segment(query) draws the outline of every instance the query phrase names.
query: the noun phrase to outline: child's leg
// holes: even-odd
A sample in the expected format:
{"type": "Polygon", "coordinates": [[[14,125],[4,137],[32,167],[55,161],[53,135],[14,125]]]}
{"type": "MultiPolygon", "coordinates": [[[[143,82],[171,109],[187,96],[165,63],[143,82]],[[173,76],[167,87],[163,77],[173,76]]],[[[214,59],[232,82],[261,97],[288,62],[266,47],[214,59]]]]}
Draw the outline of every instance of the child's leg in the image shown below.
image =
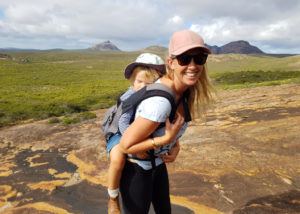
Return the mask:
{"type": "Polygon", "coordinates": [[[110,154],[110,163],[108,173],[108,192],[111,198],[116,198],[118,195],[119,189],[119,185],[123,168],[124,168],[126,157],[124,153],[122,153],[120,149],[118,144],[111,149],[110,154]]]}

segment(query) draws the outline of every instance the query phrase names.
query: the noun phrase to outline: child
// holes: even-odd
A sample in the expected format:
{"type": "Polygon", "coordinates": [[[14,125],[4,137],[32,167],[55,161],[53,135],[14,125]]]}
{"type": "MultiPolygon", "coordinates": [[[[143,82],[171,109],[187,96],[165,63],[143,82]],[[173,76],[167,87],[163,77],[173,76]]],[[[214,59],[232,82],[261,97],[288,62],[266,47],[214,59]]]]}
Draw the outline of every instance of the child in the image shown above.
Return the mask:
{"type": "MultiPolygon", "coordinates": [[[[119,200],[118,202],[119,188],[119,184],[123,168],[125,163],[126,157],[119,148],[118,144],[122,134],[130,124],[130,122],[133,112],[128,111],[121,116],[119,120],[119,132],[110,137],[107,143],[107,150],[110,159],[110,163],[108,173],[108,192],[109,196],[108,209],[108,213],[120,213],[119,200]]],[[[135,62],[128,65],[125,70],[125,78],[130,80],[131,86],[120,98],[121,101],[124,101],[134,93],[148,84],[154,83],[160,76],[165,73],[165,66],[163,61],[158,55],[147,53],[145,53],[138,56],[135,62]]],[[[139,157],[143,158],[145,154],[139,154],[139,157]]]]}

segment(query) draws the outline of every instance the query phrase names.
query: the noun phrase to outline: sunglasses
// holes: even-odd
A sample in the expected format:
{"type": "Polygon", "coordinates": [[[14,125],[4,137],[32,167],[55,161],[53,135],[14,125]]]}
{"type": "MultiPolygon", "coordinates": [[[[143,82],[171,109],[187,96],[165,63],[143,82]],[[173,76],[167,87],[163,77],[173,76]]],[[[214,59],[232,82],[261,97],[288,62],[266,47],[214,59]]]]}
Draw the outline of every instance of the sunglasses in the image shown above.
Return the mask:
{"type": "Polygon", "coordinates": [[[192,59],[193,59],[194,63],[198,65],[204,65],[206,62],[208,55],[203,53],[199,53],[194,55],[183,54],[176,56],[173,57],[176,58],[179,64],[179,65],[184,66],[188,65],[190,64],[192,59]]]}

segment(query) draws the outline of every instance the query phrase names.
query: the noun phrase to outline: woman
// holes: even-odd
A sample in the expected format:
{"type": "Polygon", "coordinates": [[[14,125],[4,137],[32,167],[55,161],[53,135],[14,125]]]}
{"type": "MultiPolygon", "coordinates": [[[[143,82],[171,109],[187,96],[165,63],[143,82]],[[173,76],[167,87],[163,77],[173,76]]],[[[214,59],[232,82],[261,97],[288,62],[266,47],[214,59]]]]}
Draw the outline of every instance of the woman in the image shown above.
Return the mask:
{"type": "Polygon", "coordinates": [[[132,214],[147,214],[152,203],[156,213],[166,214],[171,213],[171,206],[169,192],[169,184],[168,175],[165,163],[174,161],[179,151],[179,139],[184,132],[190,119],[190,111],[194,117],[200,104],[203,105],[207,104],[211,99],[210,86],[205,65],[208,54],[210,54],[210,50],[205,46],[202,38],[194,32],[189,30],[182,30],[174,33],[171,38],[169,46],[169,52],[166,63],[167,69],[167,74],[162,77],[157,82],[166,86],[174,92],[176,101],[178,105],[177,110],[177,117],[174,124],[166,123],[166,127],[161,127],[160,124],[166,121],[171,110],[171,105],[165,98],[159,97],[152,97],[145,100],[139,105],[136,112],[135,119],[123,135],[120,142],[120,146],[125,154],[133,154],[154,149],[155,161],[149,161],[132,159],[128,158],[122,175],[120,188],[121,192],[124,212],[132,214]],[[177,124],[183,123],[183,117],[185,122],[182,127],[177,124]]]}

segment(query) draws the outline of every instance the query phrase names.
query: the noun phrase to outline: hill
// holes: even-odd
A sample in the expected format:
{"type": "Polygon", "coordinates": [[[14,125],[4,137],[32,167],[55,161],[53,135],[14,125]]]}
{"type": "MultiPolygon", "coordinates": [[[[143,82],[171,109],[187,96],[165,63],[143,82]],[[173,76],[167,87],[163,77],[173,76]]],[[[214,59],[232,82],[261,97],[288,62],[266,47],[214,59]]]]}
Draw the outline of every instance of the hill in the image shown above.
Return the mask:
{"type": "Polygon", "coordinates": [[[112,41],[106,40],[108,41],[105,41],[101,43],[95,45],[89,48],[89,50],[100,51],[121,51],[118,47],[111,42],[112,41]]]}
{"type": "MultiPolygon", "coordinates": [[[[136,59],[140,52],[106,51],[78,51],[47,51],[25,52],[7,52],[6,54],[13,58],[13,60],[0,60],[0,98],[0,127],[14,124],[29,119],[39,119],[59,116],[108,107],[114,103],[117,96],[128,87],[128,82],[124,78],[123,71],[126,65],[136,59]]],[[[217,85],[224,88],[253,87],[259,85],[270,85],[288,83],[299,83],[300,73],[300,56],[293,56],[280,58],[262,55],[218,54],[209,56],[207,66],[211,77],[217,85]]],[[[156,53],[163,57],[164,53],[156,53]]]]}
{"type": "Polygon", "coordinates": [[[153,46],[146,47],[145,49],[142,49],[142,51],[149,52],[167,52],[168,49],[165,47],[157,45],[153,45],[153,46]]]}
{"type": "MultiPolygon", "coordinates": [[[[232,53],[237,54],[265,54],[264,52],[257,47],[252,45],[249,42],[241,40],[239,41],[234,41],[224,45],[220,47],[215,45],[211,46],[212,45],[205,44],[212,52],[214,54],[228,54],[232,53]]],[[[167,52],[167,47],[155,45],[154,46],[150,46],[143,49],[140,51],[148,52],[163,53],[167,52]]]]}
{"type": "Polygon", "coordinates": [[[248,42],[243,40],[241,40],[237,41],[231,42],[220,47],[216,46],[217,45],[211,46],[206,44],[207,47],[211,50],[213,54],[226,54],[230,53],[243,54],[264,54],[263,50],[262,52],[258,47],[252,45],[248,42]]]}

